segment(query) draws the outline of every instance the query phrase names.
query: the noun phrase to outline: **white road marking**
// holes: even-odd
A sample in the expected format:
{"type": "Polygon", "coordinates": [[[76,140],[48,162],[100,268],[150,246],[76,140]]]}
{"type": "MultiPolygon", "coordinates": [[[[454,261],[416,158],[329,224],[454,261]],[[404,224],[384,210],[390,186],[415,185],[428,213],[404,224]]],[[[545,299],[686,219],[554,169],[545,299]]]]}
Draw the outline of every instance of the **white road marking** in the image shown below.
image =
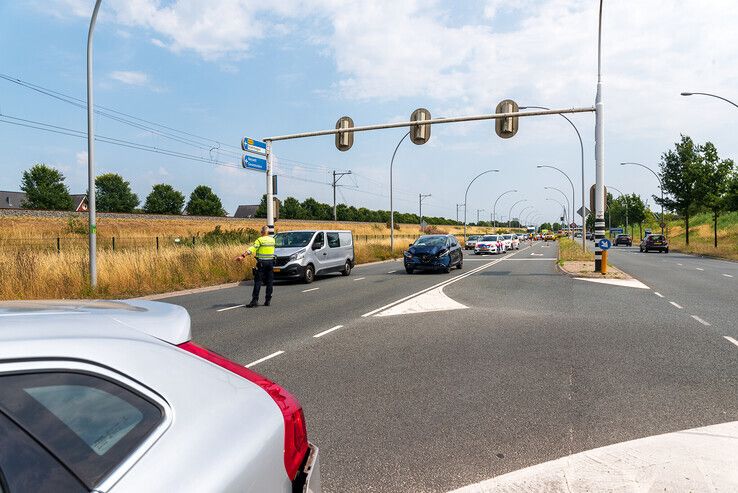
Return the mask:
{"type": "Polygon", "coordinates": [[[224,308],[219,309],[216,311],[221,312],[231,310],[237,308],[243,307],[246,305],[242,304],[240,304],[238,305],[232,306],[224,308]]]}
{"type": "Polygon", "coordinates": [[[543,254],[541,253],[532,253],[529,255],[534,256],[543,256],[543,254]]]}
{"type": "Polygon", "coordinates": [[[691,315],[691,317],[700,323],[705,326],[711,326],[711,324],[706,321],[695,315],[691,315]]]}
{"type": "Polygon", "coordinates": [[[280,355],[284,353],[285,352],[281,350],[273,353],[265,357],[261,358],[246,365],[244,367],[248,368],[280,355]]]}
{"type": "Polygon", "coordinates": [[[704,269],[702,268],[697,267],[696,270],[700,271],[704,271],[704,269]]]}
{"type": "Polygon", "coordinates": [[[394,270],[393,270],[388,272],[386,273],[388,274],[392,274],[398,271],[394,270]]]}
{"type": "Polygon", "coordinates": [[[378,317],[419,313],[465,309],[469,307],[454,300],[443,292],[445,286],[441,286],[389,308],[374,315],[378,317]]]}
{"type": "Polygon", "coordinates": [[[683,307],[677,303],[672,301],[670,301],[670,305],[671,304],[675,307],[679,309],[683,309],[683,307]]]}
{"type": "Polygon", "coordinates": [[[313,291],[321,289],[319,287],[315,287],[315,288],[306,289],[302,291],[304,293],[313,291]]]}
{"type": "Polygon", "coordinates": [[[677,263],[678,266],[683,266],[683,264],[681,263],[677,263]]]}
{"type": "Polygon", "coordinates": [[[319,333],[314,335],[313,337],[316,338],[318,338],[329,333],[330,333],[343,327],[343,325],[338,325],[336,326],[319,333]]]}
{"type": "Polygon", "coordinates": [[[734,339],[733,337],[727,336],[723,336],[725,339],[737,346],[738,346],[738,340],[734,339]]]}
{"type": "Polygon", "coordinates": [[[664,297],[661,293],[657,292],[654,292],[654,294],[661,298],[665,298],[664,297]]]}
{"type": "Polygon", "coordinates": [[[724,276],[730,278],[734,277],[733,276],[728,274],[721,274],[724,276]]]}
{"type": "Polygon", "coordinates": [[[650,289],[648,286],[641,282],[636,279],[612,279],[592,278],[576,277],[573,279],[579,280],[597,283],[606,284],[617,286],[625,287],[629,287],[641,289],[650,289]]]}
{"type": "Polygon", "coordinates": [[[354,281],[358,281],[366,279],[365,277],[358,277],[360,278],[355,278],[354,281]]]}

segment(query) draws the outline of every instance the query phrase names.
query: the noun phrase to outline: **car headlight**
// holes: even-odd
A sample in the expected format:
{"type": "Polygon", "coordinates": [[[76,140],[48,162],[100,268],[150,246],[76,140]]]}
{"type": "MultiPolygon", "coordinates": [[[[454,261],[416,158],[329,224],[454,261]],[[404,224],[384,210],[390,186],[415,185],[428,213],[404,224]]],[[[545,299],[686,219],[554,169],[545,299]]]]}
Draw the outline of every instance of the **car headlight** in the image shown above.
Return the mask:
{"type": "Polygon", "coordinates": [[[446,256],[449,254],[449,250],[444,250],[446,249],[442,250],[438,253],[438,258],[446,256]]]}
{"type": "Polygon", "coordinates": [[[405,257],[408,258],[412,258],[413,256],[411,252],[407,251],[405,251],[404,254],[405,257]]]}
{"type": "Polygon", "coordinates": [[[290,261],[299,260],[305,257],[305,250],[301,250],[291,255],[289,258],[290,261]]]}

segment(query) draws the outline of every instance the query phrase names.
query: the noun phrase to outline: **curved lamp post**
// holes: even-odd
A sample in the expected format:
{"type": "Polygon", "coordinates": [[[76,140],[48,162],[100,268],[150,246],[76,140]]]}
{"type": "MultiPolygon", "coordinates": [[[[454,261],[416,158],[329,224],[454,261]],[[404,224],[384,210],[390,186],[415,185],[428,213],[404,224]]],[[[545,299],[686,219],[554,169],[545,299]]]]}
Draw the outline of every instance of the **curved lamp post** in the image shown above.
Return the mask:
{"type": "Polygon", "coordinates": [[[738,104],[737,104],[732,101],[718,95],[713,94],[709,93],[697,92],[681,92],[681,96],[703,95],[706,96],[713,97],[724,101],[738,108],[738,104]]]}
{"type": "Polygon", "coordinates": [[[634,165],[639,166],[648,170],[657,178],[661,192],[661,201],[662,199],[661,208],[661,215],[660,222],[661,234],[664,235],[664,226],[665,222],[663,201],[664,195],[663,184],[661,179],[657,173],[647,166],[640,163],[634,162],[621,162],[620,164],[621,166],[628,165],[634,165]]]}
{"type": "Polygon", "coordinates": [[[565,218],[567,215],[567,206],[565,205],[561,202],[556,199],[552,198],[546,198],[546,200],[554,201],[556,203],[562,207],[564,211],[565,215],[565,218]]]}
{"type": "Polygon", "coordinates": [[[89,225],[89,267],[90,285],[93,290],[97,285],[96,251],[96,209],[94,151],[94,114],[93,91],[93,46],[94,30],[99,10],[101,4],[101,0],[96,0],[91,18],[88,32],[87,49],[87,132],[88,158],[88,203],[89,225]]]}
{"type": "Polygon", "coordinates": [[[511,193],[517,192],[519,190],[513,189],[506,191],[499,195],[495,201],[493,207],[493,227],[496,227],[495,224],[497,222],[496,211],[496,206],[499,200],[505,195],[511,193]]]}
{"type": "Polygon", "coordinates": [[[464,207],[464,242],[466,242],[467,236],[467,215],[468,193],[469,189],[474,182],[480,177],[488,173],[499,172],[499,169],[491,169],[483,172],[474,177],[471,181],[467,187],[465,192],[464,207]]]}
{"type": "MultiPolygon", "coordinates": [[[[581,166],[581,189],[582,217],[582,221],[583,225],[582,230],[584,231],[586,224],[586,216],[583,212],[586,210],[585,203],[585,171],[584,156],[583,143],[580,132],[576,126],[566,115],[559,114],[568,121],[575,131],[580,144],[581,166]]],[[[539,106],[529,106],[521,106],[519,109],[533,108],[546,110],[550,108],[539,106]]],[[[582,249],[586,250],[585,234],[582,234],[582,249]]],[[[573,195],[572,200],[572,208],[573,210],[575,198],[573,195]]]]}
{"type": "MultiPolygon", "coordinates": [[[[553,169],[564,175],[571,185],[573,197],[574,197],[574,186],[572,181],[568,175],[562,170],[560,168],[548,165],[538,165],[537,168],[548,168],[553,169]]],[[[574,218],[573,213],[571,218],[573,223],[574,218]]],[[[572,200],[572,204],[573,202],[575,200],[572,200]]],[[[572,234],[573,236],[573,231],[572,234]]]]}
{"type": "MultiPolygon", "coordinates": [[[[548,187],[544,187],[545,189],[559,191],[557,192],[561,193],[565,200],[566,206],[566,210],[570,211],[571,213],[571,209],[569,206],[569,202],[568,197],[564,192],[559,189],[555,187],[550,187],[546,186],[548,187]]],[[[572,202],[572,208],[573,206],[573,200],[572,202]]]]}
{"type": "Polygon", "coordinates": [[[391,159],[390,170],[390,231],[391,229],[390,241],[391,253],[393,252],[394,242],[394,219],[393,196],[393,165],[396,154],[399,147],[406,137],[408,137],[410,132],[408,130],[403,136],[398,143],[394,151],[391,159]]]}
{"type": "Polygon", "coordinates": [[[512,204],[508,217],[508,231],[511,227],[511,225],[512,213],[513,209],[517,204],[528,201],[526,200],[528,199],[522,199],[512,204]]]}

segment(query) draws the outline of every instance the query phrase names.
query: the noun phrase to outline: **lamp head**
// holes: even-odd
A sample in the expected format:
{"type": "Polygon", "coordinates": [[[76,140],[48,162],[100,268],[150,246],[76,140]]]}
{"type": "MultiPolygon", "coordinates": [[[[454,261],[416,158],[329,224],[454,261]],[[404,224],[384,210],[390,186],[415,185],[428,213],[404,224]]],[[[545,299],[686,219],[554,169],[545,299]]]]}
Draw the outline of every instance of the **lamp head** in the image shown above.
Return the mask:
{"type": "Polygon", "coordinates": [[[690,92],[681,92],[681,96],[690,96],[694,94],[690,92]]]}

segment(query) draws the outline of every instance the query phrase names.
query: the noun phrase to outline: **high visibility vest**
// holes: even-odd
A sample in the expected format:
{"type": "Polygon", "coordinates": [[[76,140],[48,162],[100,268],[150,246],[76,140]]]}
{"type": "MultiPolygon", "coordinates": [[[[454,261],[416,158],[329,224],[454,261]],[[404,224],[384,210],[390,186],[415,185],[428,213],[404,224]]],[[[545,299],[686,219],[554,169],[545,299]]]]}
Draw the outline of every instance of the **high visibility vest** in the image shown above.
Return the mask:
{"type": "Polygon", "coordinates": [[[249,250],[257,259],[266,260],[273,260],[275,257],[274,253],[275,251],[275,239],[271,236],[262,236],[256,240],[249,250]]]}

